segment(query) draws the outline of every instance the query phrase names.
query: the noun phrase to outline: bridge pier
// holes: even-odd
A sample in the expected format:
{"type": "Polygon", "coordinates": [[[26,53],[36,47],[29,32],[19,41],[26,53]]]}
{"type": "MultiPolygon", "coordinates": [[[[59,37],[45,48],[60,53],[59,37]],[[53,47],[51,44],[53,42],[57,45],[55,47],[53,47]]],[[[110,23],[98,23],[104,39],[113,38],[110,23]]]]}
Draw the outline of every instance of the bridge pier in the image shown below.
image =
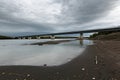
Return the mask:
{"type": "Polygon", "coordinates": [[[83,44],[84,44],[82,39],[79,40],[81,46],[83,46],[83,44]]]}
{"type": "Polygon", "coordinates": [[[83,33],[80,33],[80,39],[83,39],[83,33]]]}
{"type": "Polygon", "coordinates": [[[32,37],[28,37],[28,39],[32,39],[32,37]]]}
{"type": "Polygon", "coordinates": [[[50,35],[50,39],[55,39],[55,36],[54,35],[50,35]]]}
{"type": "Polygon", "coordinates": [[[37,39],[41,39],[40,35],[39,37],[38,35],[37,39]]]}
{"type": "Polygon", "coordinates": [[[22,37],[22,39],[27,39],[24,37],[22,37]]]}
{"type": "Polygon", "coordinates": [[[41,39],[41,37],[40,36],[36,36],[36,39],[41,39]]]}
{"type": "Polygon", "coordinates": [[[80,33],[79,42],[80,40],[80,45],[83,46],[83,33],[80,33]]]}

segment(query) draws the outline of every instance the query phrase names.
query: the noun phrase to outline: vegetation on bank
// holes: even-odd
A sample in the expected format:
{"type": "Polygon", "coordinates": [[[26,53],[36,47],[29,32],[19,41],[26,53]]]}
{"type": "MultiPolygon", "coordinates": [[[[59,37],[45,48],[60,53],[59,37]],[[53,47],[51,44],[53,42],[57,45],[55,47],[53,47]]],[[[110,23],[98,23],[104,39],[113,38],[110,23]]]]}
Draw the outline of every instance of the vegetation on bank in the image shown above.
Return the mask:
{"type": "Polygon", "coordinates": [[[8,36],[4,36],[0,35],[0,39],[13,39],[13,38],[8,36]]]}
{"type": "Polygon", "coordinates": [[[108,31],[106,32],[102,32],[94,33],[94,34],[90,36],[90,39],[103,40],[120,40],[120,31],[108,31]]]}
{"type": "MultiPolygon", "coordinates": [[[[79,37],[75,37],[63,36],[55,36],[55,39],[66,39],[73,38],[77,38],[79,37]]],[[[39,36],[38,39],[40,37],[40,39],[51,39],[51,37],[50,36],[39,36]]],[[[29,38],[33,39],[37,39],[37,37],[35,36],[31,36],[33,37],[25,37],[25,39],[29,39],[29,38]]],[[[19,38],[14,38],[17,39],[19,38]]]]}

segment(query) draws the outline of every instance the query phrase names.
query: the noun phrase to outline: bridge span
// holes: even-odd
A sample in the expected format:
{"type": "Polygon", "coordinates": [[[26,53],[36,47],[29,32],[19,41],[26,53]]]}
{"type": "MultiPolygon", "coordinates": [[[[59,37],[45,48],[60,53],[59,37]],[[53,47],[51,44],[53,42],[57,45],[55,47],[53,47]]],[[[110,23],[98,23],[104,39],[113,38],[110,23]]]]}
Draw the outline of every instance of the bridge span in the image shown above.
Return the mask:
{"type": "Polygon", "coordinates": [[[43,34],[35,35],[21,36],[16,37],[19,38],[27,38],[25,37],[32,38],[30,37],[35,36],[40,39],[40,36],[50,36],[51,38],[55,38],[55,35],[59,35],[72,34],[80,34],[80,38],[81,38],[83,37],[83,33],[87,33],[100,32],[113,31],[120,31],[120,27],[113,27],[115,28],[110,28],[96,29],[85,30],[75,31],[65,32],[53,33],[43,34]]]}

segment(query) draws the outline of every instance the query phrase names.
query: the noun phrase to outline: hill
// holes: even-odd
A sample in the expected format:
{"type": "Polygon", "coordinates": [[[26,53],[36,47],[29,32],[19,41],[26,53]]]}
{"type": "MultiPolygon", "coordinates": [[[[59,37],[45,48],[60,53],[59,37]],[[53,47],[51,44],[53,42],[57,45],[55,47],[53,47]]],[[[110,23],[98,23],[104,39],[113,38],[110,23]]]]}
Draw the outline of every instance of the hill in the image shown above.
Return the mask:
{"type": "MultiPolygon", "coordinates": [[[[94,34],[90,36],[90,39],[101,40],[120,40],[120,32],[108,32],[110,33],[106,32],[103,34],[99,34],[101,33],[94,34]]],[[[102,33],[103,33],[103,32],[102,31],[102,33]]]]}
{"type": "Polygon", "coordinates": [[[13,38],[8,36],[4,36],[0,35],[0,39],[13,39],[13,38]]]}

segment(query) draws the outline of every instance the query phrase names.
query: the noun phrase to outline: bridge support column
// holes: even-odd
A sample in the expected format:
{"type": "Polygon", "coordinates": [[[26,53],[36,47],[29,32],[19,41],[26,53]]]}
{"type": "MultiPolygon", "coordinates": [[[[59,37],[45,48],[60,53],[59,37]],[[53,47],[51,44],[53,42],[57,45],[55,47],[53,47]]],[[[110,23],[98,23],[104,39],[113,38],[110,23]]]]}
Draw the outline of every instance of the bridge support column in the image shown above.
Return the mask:
{"type": "Polygon", "coordinates": [[[55,39],[55,36],[54,35],[50,35],[51,40],[52,39],[55,39]]]}
{"type": "Polygon", "coordinates": [[[83,39],[83,33],[80,33],[80,39],[83,39]]]}
{"type": "Polygon", "coordinates": [[[32,39],[32,37],[28,37],[28,39],[32,39]]]}
{"type": "Polygon", "coordinates": [[[80,40],[80,45],[83,46],[83,33],[80,33],[79,42],[80,40]]]}
{"type": "Polygon", "coordinates": [[[79,40],[81,46],[83,46],[83,44],[84,44],[82,39],[79,40]]]}
{"type": "Polygon", "coordinates": [[[41,39],[41,37],[39,36],[37,36],[36,39],[41,39]]]}
{"type": "Polygon", "coordinates": [[[22,39],[27,39],[24,37],[22,37],[22,39]]]}

